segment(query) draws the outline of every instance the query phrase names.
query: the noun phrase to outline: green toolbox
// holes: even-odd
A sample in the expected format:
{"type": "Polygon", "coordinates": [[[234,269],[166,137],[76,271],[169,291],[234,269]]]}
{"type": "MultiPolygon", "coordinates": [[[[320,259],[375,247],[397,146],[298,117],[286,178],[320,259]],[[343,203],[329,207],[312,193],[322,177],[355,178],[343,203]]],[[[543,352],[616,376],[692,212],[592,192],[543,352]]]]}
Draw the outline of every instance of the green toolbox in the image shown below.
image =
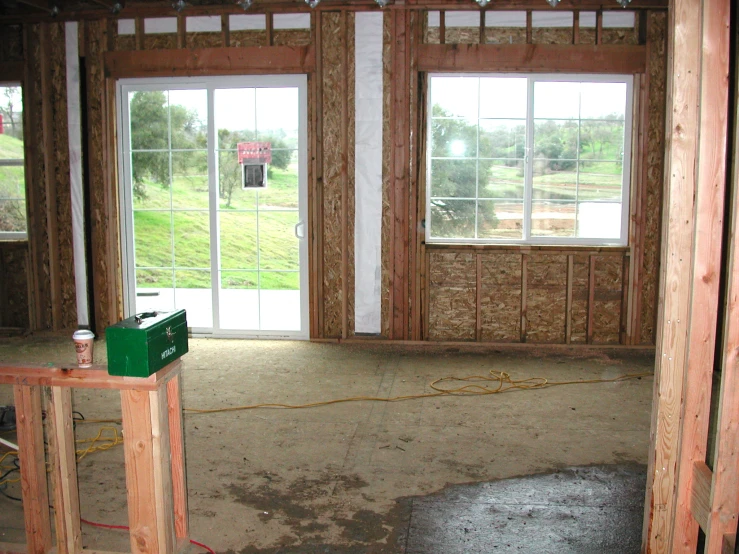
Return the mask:
{"type": "Polygon", "coordinates": [[[188,334],[185,309],[172,312],[148,312],[135,315],[107,328],[106,333],[108,371],[109,375],[144,377],[149,376],[188,352],[188,334]]]}

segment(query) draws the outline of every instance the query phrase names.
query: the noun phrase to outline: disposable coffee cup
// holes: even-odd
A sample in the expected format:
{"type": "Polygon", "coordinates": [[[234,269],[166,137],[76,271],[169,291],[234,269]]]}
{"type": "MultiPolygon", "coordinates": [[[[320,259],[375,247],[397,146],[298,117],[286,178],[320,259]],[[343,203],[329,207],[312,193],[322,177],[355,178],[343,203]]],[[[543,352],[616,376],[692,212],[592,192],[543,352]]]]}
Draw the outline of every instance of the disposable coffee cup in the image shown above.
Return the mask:
{"type": "Polygon", "coordinates": [[[77,356],[77,362],[80,367],[91,367],[93,360],[93,345],[94,333],[88,330],[77,330],[73,335],[73,339],[77,356]]]}

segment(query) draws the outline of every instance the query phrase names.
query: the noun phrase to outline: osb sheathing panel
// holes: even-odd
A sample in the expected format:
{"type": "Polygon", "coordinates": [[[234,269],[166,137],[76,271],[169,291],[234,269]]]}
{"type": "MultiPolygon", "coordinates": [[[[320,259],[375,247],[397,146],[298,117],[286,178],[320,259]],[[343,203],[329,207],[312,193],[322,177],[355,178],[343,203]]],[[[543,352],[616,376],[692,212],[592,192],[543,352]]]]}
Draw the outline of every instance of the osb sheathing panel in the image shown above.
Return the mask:
{"type": "Polygon", "coordinates": [[[355,16],[354,12],[347,12],[347,19],[347,94],[348,104],[347,123],[347,136],[348,140],[347,157],[347,174],[348,178],[347,199],[347,258],[348,262],[347,281],[347,302],[348,324],[347,335],[352,336],[355,332],[355,250],[354,240],[355,198],[355,81],[355,16]]]}
{"type": "Polygon", "coordinates": [[[516,253],[508,254],[487,253],[481,255],[481,288],[480,292],[482,341],[495,342],[520,342],[521,276],[521,255],[516,253]]]}
{"type": "MultiPolygon", "coordinates": [[[[386,138],[383,142],[382,151],[382,214],[381,245],[381,336],[389,337],[391,324],[389,310],[391,281],[390,277],[391,235],[391,214],[390,210],[391,172],[390,162],[392,155],[391,141],[386,138]]],[[[392,111],[391,85],[392,77],[392,39],[391,32],[392,12],[385,10],[383,18],[383,137],[392,137],[391,119],[392,111]]]]}
{"type": "Polygon", "coordinates": [[[526,44],[526,28],[486,28],[485,31],[486,43],[491,44],[526,44]]]}
{"type": "MultiPolygon", "coordinates": [[[[312,43],[310,30],[294,29],[296,30],[279,30],[273,31],[273,45],[278,46],[302,46],[309,45],[312,43]]],[[[347,19],[352,19],[352,23],[349,29],[352,33],[354,32],[353,16],[347,19]]]]}
{"type": "Polygon", "coordinates": [[[446,28],[445,38],[446,44],[475,44],[480,42],[480,32],[479,27],[460,27],[446,28]]]}
{"type": "Polygon", "coordinates": [[[323,163],[323,261],[324,337],[337,337],[342,335],[342,227],[342,168],[343,156],[341,140],[342,134],[342,96],[347,93],[344,89],[346,69],[343,65],[344,38],[341,22],[341,13],[327,12],[322,15],[322,56],[323,78],[322,86],[323,104],[323,134],[322,139],[323,163]]]}
{"type": "Polygon", "coordinates": [[[36,321],[32,326],[35,330],[46,330],[52,328],[52,314],[50,286],[51,282],[48,228],[46,222],[47,202],[54,200],[46,197],[46,161],[43,154],[44,136],[43,122],[44,94],[41,83],[41,40],[42,24],[27,25],[27,35],[26,39],[27,55],[26,66],[28,70],[24,92],[25,102],[24,109],[27,113],[28,128],[26,132],[28,153],[30,160],[27,178],[28,199],[31,204],[29,210],[31,217],[29,223],[32,227],[29,231],[29,238],[33,246],[32,251],[33,260],[31,264],[38,288],[38,295],[32,300],[36,321]]]}
{"type": "Polygon", "coordinates": [[[116,34],[114,42],[114,46],[116,51],[131,51],[136,50],[136,40],[134,35],[120,35],[116,34]]]}
{"type": "Polygon", "coordinates": [[[4,61],[19,61],[23,59],[23,50],[22,27],[19,25],[7,25],[5,26],[0,26],[0,58],[4,61]]]}
{"type": "Polygon", "coordinates": [[[602,44],[629,44],[634,45],[638,44],[638,16],[634,28],[609,28],[603,29],[602,44]]]}
{"type": "Polygon", "coordinates": [[[144,50],[171,49],[177,49],[177,33],[163,33],[161,34],[144,34],[143,43],[144,50]]]}
{"type": "Polygon", "coordinates": [[[267,45],[267,38],[266,31],[262,30],[244,30],[240,31],[230,31],[229,35],[230,47],[236,47],[263,46],[267,45]]]}
{"type": "MultiPolygon", "coordinates": [[[[208,48],[223,47],[223,35],[219,32],[192,32],[186,34],[186,46],[189,48],[208,48]]],[[[176,41],[175,44],[172,48],[176,48],[176,41]]]]}
{"type": "Polygon", "coordinates": [[[52,110],[52,125],[51,134],[53,142],[52,160],[56,189],[57,231],[52,240],[56,240],[59,260],[57,269],[60,283],[61,320],[56,324],[59,329],[69,329],[77,326],[76,297],[72,237],[71,195],[70,191],[68,127],[67,113],[66,64],[65,48],[56,47],[65,43],[64,22],[49,24],[49,36],[52,47],[50,51],[51,89],[50,101],[52,110]]]}
{"type": "Polygon", "coordinates": [[[650,12],[648,16],[647,38],[648,42],[648,69],[649,75],[647,144],[646,219],[642,268],[643,274],[641,301],[641,331],[640,342],[644,344],[654,344],[656,339],[655,332],[658,289],[662,195],[664,176],[664,139],[666,88],[666,47],[667,17],[664,12],[650,12]]]}
{"type": "Polygon", "coordinates": [[[474,253],[451,253],[435,252],[430,254],[429,295],[429,326],[428,335],[430,340],[475,340],[476,334],[476,262],[474,253]]]}
{"type": "Polygon", "coordinates": [[[532,43],[537,44],[571,44],[573,33],[572,28],[540,28],[536,27],[532,29],[532,43]]]}
{"type": "Polygon", "coordinates": [[[0,326],[9,327],[29,328],[28,295],[28,284],[27,277],[29,269],[27,263],[28,251],[26,247],[9,247],[0,244],[0,326]]]}
{"type": "Polygon", "coordinates": [[[588,305],[589,283],[589,256],[584,254],[573,255],[573,275],[572,298],[571,332],[570,339],[572,343],[586,343],[587,339],[587,325],[588,305]]]}
{"type": "Polygon", "coordinates": [[[527,269],[527,334],[526,338],[527,342],[540,343],[565,343],[566,290],[567,274],[567,255],[535,253],[528,256],[527,269]]]}
{"type": "Polygon", "coordinates": [[[95,295],[95,311],[97,324],[104,327],[116,317],[116,307],[110,305],[110,292],[115,283],[108,283],[109,267],[109,256],[107,240],[109,225],[116,225],[115,214],[110,214],[107,205],[106,187],[113,185],[106,182],[104,131],[104,100],[105,82],[103,70],[103,54],[105,43],[105,21],[86,21],[87,54],[86,58],[88,98],[87,99],[88,167],[90,190],[92,249],[91,261],[95,295]]]}
{"type": "Polygon", "coordinates": [[[593,342],[597,344],[618,344],[620,340],[621,304],[623,263],[623,258],[615,256],[600,256],[595,259],[595,300],[593,314],[593,342]]]}

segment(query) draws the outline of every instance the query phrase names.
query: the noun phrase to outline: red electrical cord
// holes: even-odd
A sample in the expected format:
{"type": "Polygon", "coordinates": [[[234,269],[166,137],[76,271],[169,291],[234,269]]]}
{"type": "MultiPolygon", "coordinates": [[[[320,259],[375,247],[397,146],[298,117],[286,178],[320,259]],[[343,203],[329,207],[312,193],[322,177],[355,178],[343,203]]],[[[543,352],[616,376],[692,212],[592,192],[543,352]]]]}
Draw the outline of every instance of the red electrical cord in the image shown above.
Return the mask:
{"type": "MultiPolygon", "coordinates": [[[[107,529],[122,530],[130,530],[129,526],[116,525],[112,525],[100,523],[93,522],[82,518],[80,518],[80,522],[93,526],[107,529]]],[[[216,554],[215,551],[206,545],[197,541],[190,539],[190,543],[194,545],[202,548],[207,551],[211,554],[216,554]]]]}

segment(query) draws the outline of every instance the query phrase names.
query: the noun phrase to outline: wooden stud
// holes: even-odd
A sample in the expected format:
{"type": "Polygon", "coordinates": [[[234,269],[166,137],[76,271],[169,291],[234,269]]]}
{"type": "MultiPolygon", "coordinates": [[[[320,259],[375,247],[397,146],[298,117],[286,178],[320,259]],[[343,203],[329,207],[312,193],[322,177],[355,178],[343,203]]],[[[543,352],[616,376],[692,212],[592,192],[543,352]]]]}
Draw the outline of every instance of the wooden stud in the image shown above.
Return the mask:
{"type": "Polygon", "coordinates": [[[595,292],[595,255],[589,255],[589,269],[588,292],[587,319],[586,342],[588,344],[592,344],[593,340],[594,326],[595,292]]]}
{"type": "MultiPolygon", "coordinates": [[[[716,147],[721,131],[713,128],[719,135],[701,134],[699,109],[713,109],[705,104],[710,97],[701,102],[701,69],[709,60],[701,62],[703,17],[702,6],[711,3],[688,0],[675,0],[669,15],[672,32],[668,48],[668,72],[671,76],[667,105],[668,118],[665,169],[666,180],[663,204],[662,257],[660,280],[660,298],[662,306],[658,328],[654,402],[652,412],[652,444],[650,448],[643,548],[652,552],[695,552],[697,541],[677,539],[677,534],[687,537],[697,537],[697,524],[684,520],[690,504],[684,493],[692,488],[678,476],[685,475],[685,463],[689,465],[688,483],[692,478],[694,458],[682,453],[706,447],[682,436],[684,422],[695,416],[690,406],[702,402],[697,396],[710,395],[711,383],[705,381],[704,371],[693,364],[688,372],[688,357],[702,360],[715,345],[709,340],[716,325],[715,314],[711,322],[708,307],[692,302],[691,289],[704,298],[706,288],[720,277],[703,273],[693,256],[699,253],[695,242],[697,229],[712,225],[709,216],[713,210],[706,202],[710,194],[696,182],[697,173],[703,172],[700,139],[707,142],[706,147],[716,147]],[[705,339],[706,344],[693,353],[692,346],[705,339]],[[693,281],[705,278],[710,282],[702,285],[693,281]]],[[[697,426],[687,434],[699,435],[703,422],[689,422],[688,426],[697,426]]],[[[709,154],[707,164],[715,164],[715,156],[709,154]]],[[[710,179],[704,187],[714,186],[710,179]]]]}
{"type": "Polygon", "coordinates": [[[45,554],[52,548],[47,477],[46,471],[41,401],[41,388],[37,386],[14,385],[14,390],[17,424],[17,437],[21,469],[21,484],[27,548],[28,554],[45,554]]]}
{"type": "Polygon", "coordinates": [[[106,36],[107,40],[106,49],[109,51],[116,51],[117,24],[117,20],[113,18],[105,18],[106,24],[106,36]]]}
{"type": "Polygon", "coordinates": [[[446,36],[445,13],[444,9],[439,12],[440,16],[439,35],[439,44],[446,44],[446,36]]]}
{"type": "Polygon", "coordinates": [[[580,11],[576,9],[573,13],[573,26],[572,45],[576,45],[580,43],[580,11]]]}
{"type": "Polygon", "coordinates": [[[164,551],[164,544],[160,550],[160,537],[157,529],[158,519],[157,493],[155,489],[152,426],[152,409],[149,392],[134,390],[122,390],[121,396],[123,431],[125,435],[124,447],[131,549],[132,554],[153,554],[164,551]]]}
{"type": "Polygon", "coordinates": [[[567,281],[566,304],[565,342],[567,344],[571,344],[572,326],[572,312],[573,290],[574,264],[574,256],[570,254],[567,257],[567,281]]]}
{"type": "Polygon", "coordinates": [[[51,320],[51,328],[58,331],[61,326],[61,311],[62,307],[61,296],[61,280],[59,272],[60,259],[58,238],[58,224],[56,200],[56,173],[54,169],[53,157],[54,153],[53,118],[51,71],[50,63],[52,47],[49,36],[49,24],[42,22],[40,34],[41,42],[40,46],[41,54],[40,66],[42,97],[43,101],[42,113],[43,143],[41,152],[44,162],[44,167],[46,206],[45,222],[48,239],[48,275],[50,290],[51,320]]]}
{"type": "Polygon", "coordinates": [[[532,10],[526,10],[526,44],[533,44],[533,31],[532,14],[532,10]]]}
{"type": "Polygon", "coordinates": [[[429,331],[430,319],[430,289],[431,285],[430,280],[430,252],[424,247],[425,257],[425,277],[424,281],[425,285],[425,291],[424,304],[425,308],[424,321],[424,330],[422,340],[427,340],[429,331]]]}
{"type": "Polygon", "coordinates": [[[409,139],[407,164],[409,168],[409,184],[408,188],[409,214],[408,232],[409,240],[408,256],[409,294],[407,339],[420,339],[421,304],[419,275],[423,260],[420,251],[424,236],[418,223],[425,217],[425,196],[421,196],[419,189],[419,180],[422,164],[425,163],[421,153],[425,153],[425,146],[421,142],[426,135],[425,105],[421,105],[421,101],[425,99],[425,94],[420,98],[419,79],[416,53],[418,44],[423,42],[421,21],[423,16],[419,12],[411,11],[409,40],[407,52],[407,63],[410,77],[409,128],[413,130],[409,139]]]}
{"type": "Polygon", "coordinates": [[[479,35],[479,44],[486,44],[486,34],[485,15],[486,13],[484,9],[480,9],[479,35]]]}
{"type": "Polygon", "coordinates": [[[707,529],[710,518],[711,506],[712,471],[708,467],[704,461],[696,462],[691,466],[693,473],[690,491],[690,510],[694,519],[703,529],[707,529]]]}
{"type": "Polygon", "coordinates": [[[167,383],[167,400],[171,456],[171,465],[175,535],[178,539],[189,538],[188,496],[187,491],[186,472],[184,446],[184,424],[182,414],[181,387],[181,379],[178,374],[167,383]]]}
{"type": "Polygon", "coordinates": [[[641,45],[535,44],[452,44],[448,45],[434,44],[421,44],[418,50],[418,58],[419,70],[431,72],[476,71],[489,71],[492,66],[498,71],[527,71],[581,73],[609,73],[628,74],[643,73],[646,68],[646,46],[641,45]]]}
{"type": "Polygon", "coordinates": [[[481,255],[479,252],[475,254],[476,262],[476,341],[481,343],[482,339],[481,303],[482,295],[482,262],[481,255]]]}
{"type": "Polygon", "coordinates": [[[229,15],[225,13],[221,15],[221,22],[222,44],[225,47],[230,47],[230,19],[229,15]]]}
{"type": "Polygon", "coordinates": [[[524,344],[527,340],[527,324],[528,320],[527,313],[527,285],[528,277],[527,275],[528,255],[523,253],[521,256],[521,318],[520,341],[524,344]]]}
{"type": "Polygon", "coordinates": [[[181,13],[177,15],[177,49],[183,49],[187,47],[186,28],[186,17],[181,13]]]}
{"type": "Polygon", "coordinates": [[[348,335],[349,324],[348,319],[348,267],[349,263],[348,256],[348,220],[349,216],[348,211],[349,178],[348,173],[349,142],[348,133],[348,93],[349,89],[348,76],[348,33],[347,29],[348,21],[346,10],[342,10],[340,22],[341,28],[341,40],[345,47],[342,52],[343,80],[342,85],[344,92],[341,97],[341,128],[340,143],[342,152],[341,157],[341,215],[341,295],[342,299],[341,316],[341,335],[345,340],[348,335]]]}
{"type": "Polygon", "coordinates": [[[619,344],[630,344],[630,337],[627,330],[629,319],[628,307],[630,287],[629,281],[631,264],[629,255],[625,255],[622,260],[621,291],[620,313],[619,332],[619,344]]]}
{"type": "Polygon", "coordinates": [[[602,10],[596,10],[596,34],[595,41],[596,45],[601,45],[603,38],[603,15],[602,10]]]}
{"type": "Polygon", "coordinates": [[[73,422],[71,388],[55,386],[50,388],[48,416],[50,448],[52,455],[52,471],[54,498],[54,510],[57,552],[75,554],[82,552],[82,543],[80,523],[80,509],[73,422]]]}
{"type": "Polygon", "coordinates": [[[266,16],[266,42],[267,46],[273,46],[273,12],[269,12],[265,14],[266,16]]]}
{"type": "MultiPolygon", "coordinates": [[[[142,17],[135,17],[135,44],[136,50],[143,51],[145,47],[144,44],[145,29],[144,28],[144,22],[142,17]]],[[[178,20],[178,38],[180,34],[179,31],[180,24],[178,20]]]]}
{"type": "Polygon", "coordinates": [[[323,86],[322,21],[321,11],[315,11],[312,15],[312,19],[315,20],[316,36],[316,45],[320,49],[316,57],[315,85],[316,89],[315,105],[316,117],[315,133],[317,138],[315,154],[316,178],[314,203],[316,212],[314,223],[315,241],[315,254],[314,258],[316,295],[317,329],[316,337],[323,337],[325,333],[325,324],[323,281],[323,260],[324,256],[323,241],[324,217],[323,206],[323,96],[321,91],[323,86]]]}
{"type": "Polygon", "coordinates": [[[153,475],[156,512],[156,522],[159,547],[166,553],[173,552],[176,544],[173,499],[173,482],[170,461],[170,445],[168,413],[167,386],[163,385],[157,390],[148,393],[151,410],[151,416],[153,475]]]}

